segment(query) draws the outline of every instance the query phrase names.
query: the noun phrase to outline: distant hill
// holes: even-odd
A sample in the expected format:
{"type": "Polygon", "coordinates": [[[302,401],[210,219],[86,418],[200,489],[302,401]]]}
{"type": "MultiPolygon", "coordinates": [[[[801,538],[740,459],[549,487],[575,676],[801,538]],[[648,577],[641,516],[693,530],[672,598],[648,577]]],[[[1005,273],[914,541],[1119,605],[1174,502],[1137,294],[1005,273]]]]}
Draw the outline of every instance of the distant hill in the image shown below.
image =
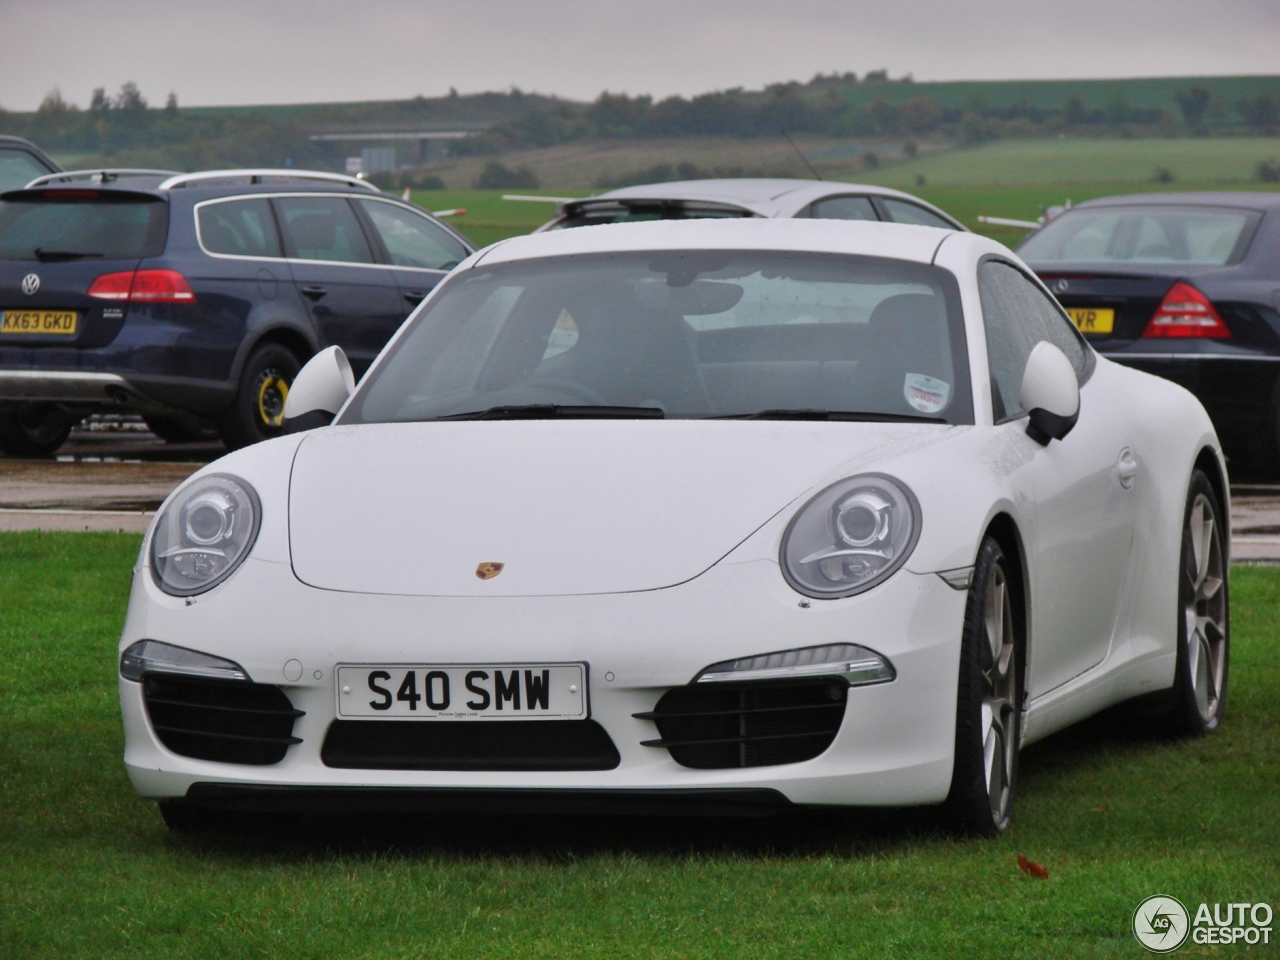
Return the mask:
{"type": "Polygon", "coordinates": [[[0,131],[29,137],[68,162],[194,169],[232,165],[290,165],[341,169],[347,156],[373,156],[386,169],[418,168],[414,185],[426,185],[432,166],[449,157],[499,157],[509,152],[594,140],[665,140],[716,137],[740,139],[777,138],[781,132],[829,138],[898,139],[909,152],[918,140],[931,148],[1009,138],[1080,137],[1276,136],[1280,131],[1280,76],[1199,77],[1075,80],[915,82],[874,71],[859,77],[847,72],[770,85],[761,90],[724,89],[687,98],[603,93],[591,104],[513,90],[394,101],[188,108],[173,100],[160,108],[149,104],[135,86],[127,83],[114,97],[99,89],[86,109],[51,94],[36,112],[0,112],[0,131]]]}

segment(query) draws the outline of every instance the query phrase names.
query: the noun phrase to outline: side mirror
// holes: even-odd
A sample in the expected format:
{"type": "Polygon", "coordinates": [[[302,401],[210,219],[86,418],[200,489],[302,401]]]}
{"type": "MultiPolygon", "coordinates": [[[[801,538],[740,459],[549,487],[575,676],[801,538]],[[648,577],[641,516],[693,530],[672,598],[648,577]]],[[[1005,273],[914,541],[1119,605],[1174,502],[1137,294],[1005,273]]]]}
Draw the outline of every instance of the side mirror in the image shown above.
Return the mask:
{"type": "Polygon", "coordinates": [[[354,390],[355,384],[351,365],[340,347],[332,346],[313,356],[298,373],[289,389],[283,415],[283,425],[286,433],[297,433],[329,424],[354,390]]]}
{"type": "Polygon", "coordinates": [[[1079,417],[1080,395],[1076,372],[1065,354],[1057,347],[1044,340],[1035,346],[1028,359],[1021,386],[1020,402],[1030,419],[1025,432],[1040,445],[1047,445],[1051,439],[1063,439],[1074,427],[1079,417]]]}

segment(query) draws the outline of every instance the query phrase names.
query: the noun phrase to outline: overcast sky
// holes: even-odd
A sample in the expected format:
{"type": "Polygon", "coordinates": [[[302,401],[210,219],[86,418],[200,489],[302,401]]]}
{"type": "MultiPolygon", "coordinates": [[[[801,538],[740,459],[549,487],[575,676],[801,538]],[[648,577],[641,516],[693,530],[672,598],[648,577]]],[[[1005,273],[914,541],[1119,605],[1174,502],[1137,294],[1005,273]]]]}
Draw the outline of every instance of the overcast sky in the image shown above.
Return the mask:
{"type": "Polygon", "coordinates": [[[113,92],[132,79],[155,106],[173,89],[185,105],[237,104],[390,99],[517,87],[577,99],[593,99],[602,89],[667,96],[811,77],[815,72],[889,70],[892,77],[911,72],[918,80],[1157,76],[1280,72],[1280,0],[662,0],[214,0],[0,0],[0,108],[29,111],[54,87],[83,107],[97,85],[113,92]]]}

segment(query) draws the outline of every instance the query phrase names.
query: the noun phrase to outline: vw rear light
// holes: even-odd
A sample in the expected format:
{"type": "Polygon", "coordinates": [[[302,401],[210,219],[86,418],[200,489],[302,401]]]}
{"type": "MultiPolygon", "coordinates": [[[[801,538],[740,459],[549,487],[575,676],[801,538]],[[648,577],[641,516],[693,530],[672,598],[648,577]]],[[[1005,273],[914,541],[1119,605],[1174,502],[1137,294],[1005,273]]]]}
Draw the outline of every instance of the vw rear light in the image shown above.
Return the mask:
{"type": "Polygon", "coordinates": [[[129,300],[149,302],[194,302],[195,297],[186,279],[176,271],[160,269],[139,270],[135,273],[129,300]]]}
{"type": "Polygon", "coordinates": [[[134,275],[134,270],[126,272],[112,273],[100,276],[93,282],[88,291],[88,296],[98,299],[128,301],[134,275]]]}
{"type": "Polygon", "coordinates": [[[1180,281],[1172,286],[1144,330],[1143,337],[1172,338],[1230,338],[1230,332],[1211,302],[1206,296],[1190,284],[1180,281]]]}
{"type": "Polygon", "coordinates": [[[98,277],[88,290],[88,295],[97,299],[157,303],[192,303],[196,300],[194,294],[185,278],[177,271],[162,269],[151,269],[107,274],[98,277]]]}

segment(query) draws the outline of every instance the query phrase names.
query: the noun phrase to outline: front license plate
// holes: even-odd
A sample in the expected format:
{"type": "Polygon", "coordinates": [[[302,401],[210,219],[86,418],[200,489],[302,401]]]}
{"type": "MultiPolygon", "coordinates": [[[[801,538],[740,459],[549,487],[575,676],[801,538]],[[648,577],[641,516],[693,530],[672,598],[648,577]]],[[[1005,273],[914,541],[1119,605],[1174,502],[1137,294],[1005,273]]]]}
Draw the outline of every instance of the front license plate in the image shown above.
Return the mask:
{"type": "Polygon", "coordinates": [[[435,720],[478,720],[586,719],[588,715],[587,668],[585,663],[554,664],[444,665],[340,665],[337,670],[338,715],[342,717],[435,720]]]}
{"type": "Polygon", "coordinates": [[[6,310],[0,313],[0,334],[73,335],[78,331],[78,313],[74,311],[33,310],[6,310]]]}
{"type": "Polygon", "coordinates": [[[1109,334],[1113,333],[1115,313],[1114,309],[1075,308],[1069,307],[1067,313],[1083,334],[1109,334]]]}

